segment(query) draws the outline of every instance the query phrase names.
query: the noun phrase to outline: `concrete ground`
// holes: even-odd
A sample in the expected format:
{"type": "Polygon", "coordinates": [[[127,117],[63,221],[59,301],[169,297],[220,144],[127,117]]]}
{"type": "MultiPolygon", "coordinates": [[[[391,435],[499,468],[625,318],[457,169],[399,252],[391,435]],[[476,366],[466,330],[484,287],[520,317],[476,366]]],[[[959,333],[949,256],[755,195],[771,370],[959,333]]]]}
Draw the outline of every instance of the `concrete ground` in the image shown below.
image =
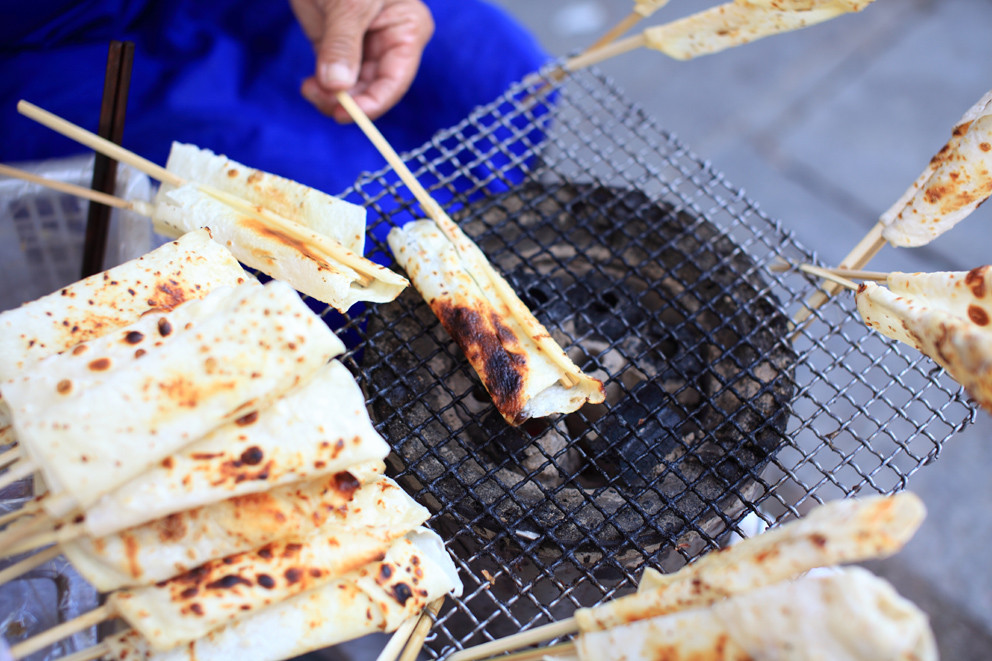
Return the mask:
{"type": "MultiPolygon", "coordinates": [[[[747,195],[827,263],[837,263],[911,183],[948,136],[952,124],[992,86],[992,3],[987,0],[879,0],[861,12],[798,32],[766,39],[734,50],[681,63],[644,49],[619,56],[599,66],[634,102],[747,195]]],[[[870,566],[930,614],[943,659],[992,659],[992,571],[986,550],[992,545],[992,417],[980,411],[975,423],[946,443],[939,459],[910,478],[909,488],[924,499],[930,513],[920,532],[901,554],[870,566]]],[[[575,54],[630,12],[632,0],[497,0],[536,33],[543,45],[556,56],[575,54]]],[[[879,270],[966,270],[992,261],[992,205],[980,208],[967,221],[925,248],[907,250],[884,249],[870,267],[879,270]]],[[[642,25],[658,24],[715,4],[710,0],[675,0],[642,25]]]]}

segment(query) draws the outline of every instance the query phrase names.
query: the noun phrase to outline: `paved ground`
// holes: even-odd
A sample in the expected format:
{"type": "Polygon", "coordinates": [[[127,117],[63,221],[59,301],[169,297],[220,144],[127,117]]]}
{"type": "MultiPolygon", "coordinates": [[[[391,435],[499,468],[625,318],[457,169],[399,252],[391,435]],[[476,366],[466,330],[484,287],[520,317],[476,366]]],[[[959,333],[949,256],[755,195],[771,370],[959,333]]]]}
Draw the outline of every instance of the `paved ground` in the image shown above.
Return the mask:
{"type": "MultiPolygon", "coordinates": [[[[725,53],[680,63],[655,52],[635,51],[600,65],[631,99],[719,171],[829,263],[837,263],[918,174],[948,136],[951,125],[992,86],[991,2],[987,0],[878,0],[862,12],[796,33],[771,38],[725,53]]],[[[930,614],[944,659],[992,659],[992,574],[987,551],[992,544],[992,418],[982,412],[974,425],[948,442],[938,461],[915,474],[908,486],[926,501],[930,514],[921,532],[898,557],[871,566],[930,614]]],[[[498,0],[533,30],[552,54],[567,55],[581,49],[630,12],[631,0],[498,0]]],[[[963,270],[992,261],[991,204],[926,248],[911,250],[884,249],[871,267],[905,270],[963,270]]],[[[645,25],[675,18],[714,4],[711,0],[674,0],[645,25]]]]}

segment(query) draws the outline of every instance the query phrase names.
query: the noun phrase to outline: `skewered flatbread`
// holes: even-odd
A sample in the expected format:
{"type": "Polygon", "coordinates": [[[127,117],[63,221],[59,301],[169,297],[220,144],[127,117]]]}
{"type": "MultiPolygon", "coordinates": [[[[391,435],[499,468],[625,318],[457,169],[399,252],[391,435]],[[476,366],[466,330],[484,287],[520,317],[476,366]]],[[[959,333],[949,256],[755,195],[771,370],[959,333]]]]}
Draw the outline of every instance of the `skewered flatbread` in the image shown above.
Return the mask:
{"type": "Polygon", "coordinates": [[[347,368],[334,359],[318,371],[311,381],[295,389],[269,406],[217,428],[201,440],[164,459],[137,477],[103,496],[85,511],[84,524],[92,537],[101,537],[154,519],[240,495],[245,495],[347,469],[360,462],[384,459],[390,447],[374,428],[368,415],[362,391],[347,368]]]}
{"type": "Polygon", "coordinates": [[[887,280],[888,288],[872,282],[861,283],[856,296],[858,310],[867,325],[887,336],[915,347],[943,367],[983,408],[992,413],[992,267],[984,266],[968,272],[904,273],[891,273],[887,280]]]}
{"type": "Polygon", "coordinates": [[[70,493],[77,506],[86,508],[100,497],[221,424],[251,414],[312,375],[321,366],[345,347],[287,284],[275,281],[264,286],[244,284],[234,289],[219,288],[202,300],[188,302],[169,313],[146,315],[136,323],[39,362],[32,370],[2,384],[3,394],[12,412],[15,432],[26,454],[40,468],[49,488],[56,493],[70,493]]]}
{"type": "Polygon", "coordinates": [[[498,410],[510,424],[518,425],[529,418],[572,412],[587,402],[598,403],[604,401],[605,393],[601,382],[584,374],[567,356],[557,344],[543,352],[536,339],[550,339],[547,330],[528,313],[535,329],[529,330],[497,295],[490,278],[499,278],[477,247],[466,239],[467,246],[460,251],[432,221],[416,221],[391,231],[388,240],[392,252],[449,334],[461,348],[486,387],[498,410]]]}
{"type": "Polygon", "coordinates": [[[211,239],[209,231],[204,229],[191,232],[140,257],[84,279],[34,301],[0,314],[0,382],[10,379],[39,360],[133,323],[150,310],[169,311],[187,301],[201,298],[220,286],[234,287],[252,278],[244,271],[230,252],[211,239]]]}
{"type": "MultiPolygon", "coordinates": [[[[211,240],[209,231],[204,229],[189,233],[140,257],[72,284],[54,293],[0,314],[0,382],[12,378],[41,359],[134,322],[150,310],[170,310],[188,300],[200,299],[219,286],[236,286],[251,278],[226,249],[211,240]]],[[[0,447],[15,440],[6,403],[0,398],[0,447]]]]}
{"type": "Polygon", "coordinates": [[[192,182],[179,187],[163,185],[156,197],[153,219],[157,231],[170,236],[209,226],[216,240],[227,247],[240,261],[274,278],[286,281],[299,291],[345,312],[357,301],[384,302],[393,300],[409,284],[405,278],[362,257],[365,230],[363,209],[273,175],[259,172],[192,146],[176,144],[170,155],[167,168],[192,182]],[[232,193],[256,206],[255,211],[240,210],[204,191],[200,186],[206,182],[225,193],[232,193]],[[333,244],[352,252],[356,264],[362,264],[362,274],[336,258],[333,244]],[[284,219],[280,222],[259,215],[262,209],[275,212],[284,219]]]}
{"type": "Polygon", "coordinates": [[[674,574],[666,576],[654,575],[652,587],[595,607],[576,610],[575,617],[580,629],[585,632],[612,628],[636,621],[691,608],[705,607],[730,595],[742,594],[778,582],[794,578],[811,569],[891,555],[904,545],[920,525],[925,513],[922,502],[913,494],[905,491],[895,496],[837,500],[819,507],[803,518],[703,557],[674,574]]]}
{"type": "Polygon", "coordinates": [[[576,643],[582,661],[607,661],[615,659],[665,659],[669,661],[725,661],[731,659],[771,660],[775,659],[849,661],[934,661],[938,658],[934,639],[926,615],[883,580],[860,568],[844,568],[818,577],[806,576],[730,597],[707,607],[644,620],[607,630],[582,634],[576,643]]]}
{"type": "Polygon", "coordinates": [[[673,58],[683,60],[745,44],[770,35],[802,28],[826,21],[845,13],[861,11],[874,0],[734,0],[675,21],[645,30],[646,45],[673,58]]]}
{"type": "Polygon", "coordinates": [[[62,552],[80,574],[100,592],[159,582],[191,570],[209,561],[257,548],[275,540],[306,535],[322,527],[339,534],[350,531],[391,541],[426,521],[429,514],[389,478],[376,476],[381,470],[381,462],[370,463],[307,482],[234,498],[211,505],[182,512],[102,538],[82,538],[62,545],[62,552]]]}
{"type": "MultiPolygon", "coordinates": [[[[425,529],[419,529],[391,545],[386,552],[359,569],[331,579],[318,588],[301,592],[292,597],[252,611],[185,645],[157,653],[151,641],[144,639],[136,630],[108,639],[112,652],[109,658],[132,660],[136,658],[201,661],[228,659],[271,661],[290,657],[377,631],[392,631],[406,619],[422,610],[426,604],[448,593],[461,594],[461,584],[454,566],[437,535],[425,529]]],[[[253,575],[245,579],[255,586],[268,583],[267,575],[253,575]]],[[[273,581],[286,582],[283,576],[270,576],[273,581]]],[[[169,627],[171,622],[161,621],[158,626],[169,627]]],[[[195,614],[191,613],[183,619],[196,618],[195,614]]]]}
{"type": "Polygon", "coordinates": [[[925,245],[955,225],[967,216],[992,193],[992,91],[970,108],[955,126],[949,141],[931,160],[926,169],[898,200],[880,217],[883,237],[894,246],[913,247],[925,245]]]}
{"type": "MultiPolygon", "coordinates": [[[[206,185],[241,198],[255,205],[269,209],[282,217],[305,226],[340,243],[356,254],[363,255],[365,245],[366,213],[365,208],[286,178],[249,167],[195,145],[173,142],[167,162],[166,169],[188,181],[206,185]]],[[[174,186],[165,183],[160,192],[174,190],[174,186]]]]}

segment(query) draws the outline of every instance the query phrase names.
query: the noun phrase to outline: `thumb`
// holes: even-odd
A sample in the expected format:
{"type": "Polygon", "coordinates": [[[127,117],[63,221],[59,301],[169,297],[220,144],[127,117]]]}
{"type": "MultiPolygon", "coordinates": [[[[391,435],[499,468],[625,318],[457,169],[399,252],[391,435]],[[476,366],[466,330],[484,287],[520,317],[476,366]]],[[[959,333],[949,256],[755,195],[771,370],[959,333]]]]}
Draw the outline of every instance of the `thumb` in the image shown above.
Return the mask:
{"type": "Polygon", "coordinates": [[[329,91],[348,90],[356,84],[361,64],[364,36],[375,15],[375,3],[343,0],[332,4],[333,9],[325,12],[323,34],[317,43],[316,52],[316,78],[321,87],[329,91]]]}

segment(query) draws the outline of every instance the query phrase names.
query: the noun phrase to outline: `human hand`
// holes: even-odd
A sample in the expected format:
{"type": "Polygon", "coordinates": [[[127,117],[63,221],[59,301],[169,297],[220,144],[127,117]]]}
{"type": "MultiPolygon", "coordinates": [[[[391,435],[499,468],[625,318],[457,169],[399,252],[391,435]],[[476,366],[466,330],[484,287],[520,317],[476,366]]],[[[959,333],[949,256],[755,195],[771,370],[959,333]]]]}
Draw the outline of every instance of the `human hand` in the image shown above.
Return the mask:
{"type": "Polygon", "coordinates": [[[421,55],[434,30],[433,18],[427,6],[420,0],[290,0],[290,4],[306,35],[314,46],[316,57],[315,75],[306,79],[301,86],[301,94],[323,113],[342,123],[350,122],[350,117],[335,99],[338,91],[349,91],[357,103],[370,118],[375,119],[394,106],[408,90],[419,67],[421,55]]]}

